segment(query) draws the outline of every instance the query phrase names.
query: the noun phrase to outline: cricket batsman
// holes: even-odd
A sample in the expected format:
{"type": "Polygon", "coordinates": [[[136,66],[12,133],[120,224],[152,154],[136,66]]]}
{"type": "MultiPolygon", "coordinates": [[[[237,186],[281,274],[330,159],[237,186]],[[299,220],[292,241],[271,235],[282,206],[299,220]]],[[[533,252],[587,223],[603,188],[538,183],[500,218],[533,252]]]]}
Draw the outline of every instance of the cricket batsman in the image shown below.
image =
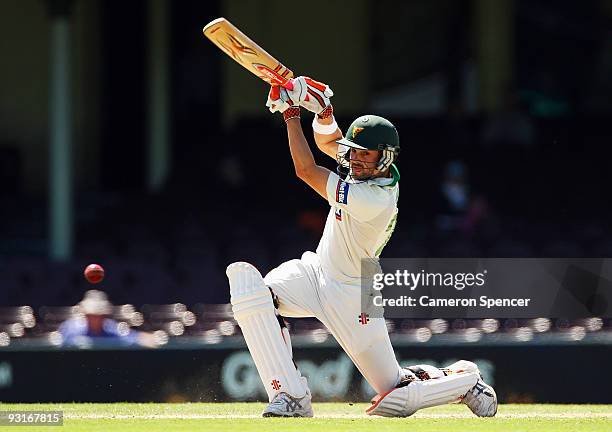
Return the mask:
{"type": "Polygon", "coordinates": [[[392,234],[396,224],[400,174],[394,164],[400,149],[398,132],[391,122],[379,116],[365,115],[356,119],[343,136],[334,118],[330,98],[334,95],[329,86],[306,77],[292,79],[285,87],[272,86],[266,104],[271,112],[281,112],[286,123],[290,151],[297,176],[330,204],[330,209],[323,234],[316,252],[305,252],[300,259],[291,259],[269,272],[264,278],[254,266],[245,262],[236,262],[227,267],[233,313],[240,327],[269,398],[269,404],[263,412],[263,417],[313,417],[311,395],[306,379],[294,365],[289,334],[282,317],[315,317],[325,325],[377,394],[366,414],[392,417],[407,417],[422,408],[457,402],[465,403],[476,416],[490,417],[497,413],[497,398],[494,389],[484,382],[476,365],[464,359],[441,369],[426,364],[402,368],[396,360],[384,319],[361,320],[361,259],[377,259],[392,234]],[[338,161],[338,174],[317,164],[303,132],[300,120],[300,107],[315,113],[312,125],[316,144],[319,150],[338,161]]]}

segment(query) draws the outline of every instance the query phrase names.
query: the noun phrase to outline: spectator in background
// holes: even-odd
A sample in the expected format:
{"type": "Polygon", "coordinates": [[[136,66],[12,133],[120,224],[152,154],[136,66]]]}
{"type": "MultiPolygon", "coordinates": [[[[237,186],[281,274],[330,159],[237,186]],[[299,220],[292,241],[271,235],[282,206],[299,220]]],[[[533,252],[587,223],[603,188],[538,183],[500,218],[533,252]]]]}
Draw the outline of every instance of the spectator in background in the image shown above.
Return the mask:
{"type": "Polygon", "coordinates": [[[521,148],[528,149],[533,145],[535,132],[533,122],[521,105],[520,97],[516,91],[511,90],[506,93],[500,110],[487,119],[483,127],[482,134],[482,141],[485,146],[489,146],[498,151],[500,146],[506,146],[510,148],[521,148]]]}
{"type": "Polygon", "coordinates": [[[440,187],[440,196],[441,196],[438,216],[436,220],[436,226],[439,232],[450,234],[460,233],[466,236],[472,236],[489,216],[489,208],[486,198],[482,196],[472,196],[467,179],[467,168],[463,162],[457,160],[449,162],[446,166],[444,177],[440,187]]]}
{"type": "Polygon", "coordinates": [[[437,220],[437,228],[443,232],[451,232],[456,230],[461,224],[461,220],[467,211],[469,204],[470,195],[469,186],[466,180],[466,168],[462,161],[450,161],[445,168],[444,178],[440,187],[441,200],[439,214],[437,220]]]}
{"type": "Polygon", "coordinates": [[[97,290],[88,290],[81,302],[77,305],[84,316],[78,316],[67,320],[60,325],[59,331],[63,338],[63,346],[69,346],[88,347],[97,343],[125,345],[139,345],[153,348],[158,346],[153,335],[145,332],[138,332],[131,329],[124,323],[120,323],[110,318],[113,311],[113,306],[104,292],[97,290]]]}

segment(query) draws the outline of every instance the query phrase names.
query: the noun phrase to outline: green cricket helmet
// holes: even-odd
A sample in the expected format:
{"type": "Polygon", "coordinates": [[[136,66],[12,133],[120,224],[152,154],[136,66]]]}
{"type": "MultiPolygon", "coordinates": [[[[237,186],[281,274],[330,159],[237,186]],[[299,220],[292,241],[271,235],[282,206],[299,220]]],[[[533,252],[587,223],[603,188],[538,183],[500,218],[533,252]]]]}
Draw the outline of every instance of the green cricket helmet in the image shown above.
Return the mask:
{"type": "MultiPolygon", "coordinates": [[[[388,169],[397,158],[400,150],[399,137],[398,133],[394,125],[389,121],[382,117],[374,115],[365,115],[358,118],[350,125],[344,138],[337,140],[337,143],[352,148],[367,150],[376,150],[382,152],[376,170],[383,171],[388,169]]],[[[350,150],[338,155],[339,172],[350,170],[350,150]]]]}

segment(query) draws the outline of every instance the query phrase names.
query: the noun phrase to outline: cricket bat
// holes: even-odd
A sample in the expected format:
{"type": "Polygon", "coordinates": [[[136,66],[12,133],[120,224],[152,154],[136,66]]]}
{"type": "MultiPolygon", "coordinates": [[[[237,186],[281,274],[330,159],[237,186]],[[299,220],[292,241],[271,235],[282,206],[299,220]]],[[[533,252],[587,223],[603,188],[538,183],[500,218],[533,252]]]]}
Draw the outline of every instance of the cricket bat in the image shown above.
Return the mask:
{"type": "Polygon", "coordinates": [[[242,32],[225,18],[217,18],[206,25],[203,29],[203,34],[235,61],[254,74],[269,84],[285,86],[289,80],[293,78],[293,72],[268,53],[242,32]]]}

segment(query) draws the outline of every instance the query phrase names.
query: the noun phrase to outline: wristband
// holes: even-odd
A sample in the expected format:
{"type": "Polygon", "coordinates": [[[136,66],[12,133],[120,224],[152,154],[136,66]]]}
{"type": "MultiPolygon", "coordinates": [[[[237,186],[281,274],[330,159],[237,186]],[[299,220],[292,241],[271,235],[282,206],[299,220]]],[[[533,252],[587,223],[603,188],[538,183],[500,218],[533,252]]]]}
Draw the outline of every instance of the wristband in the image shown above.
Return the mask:
{"type": "Polygon", "coordinates": [[[283,117],[285,121],[286,122],[291,119],[296,118],[300,119],[300,108],[297,106],[293,106],[288,108],[283,112],[283,117]]]}
{"type": "Polygon", "coordinates": [[[315,116],[312,123],[313,131],[318,134],[325,135],[330,135],[335,133],[338,128],[338,125],[334,118],[332,123],[328,125],[325,125],[321,124],[317,121],[317,117],[315,116]]]}
{"type": "Polygon", "coordinates": [[[333,114],[333,108],[331,104],[330,104],[319,113],[318,112],[317,116],[319,119],[323,119],[331,117],[333,114]]]}

